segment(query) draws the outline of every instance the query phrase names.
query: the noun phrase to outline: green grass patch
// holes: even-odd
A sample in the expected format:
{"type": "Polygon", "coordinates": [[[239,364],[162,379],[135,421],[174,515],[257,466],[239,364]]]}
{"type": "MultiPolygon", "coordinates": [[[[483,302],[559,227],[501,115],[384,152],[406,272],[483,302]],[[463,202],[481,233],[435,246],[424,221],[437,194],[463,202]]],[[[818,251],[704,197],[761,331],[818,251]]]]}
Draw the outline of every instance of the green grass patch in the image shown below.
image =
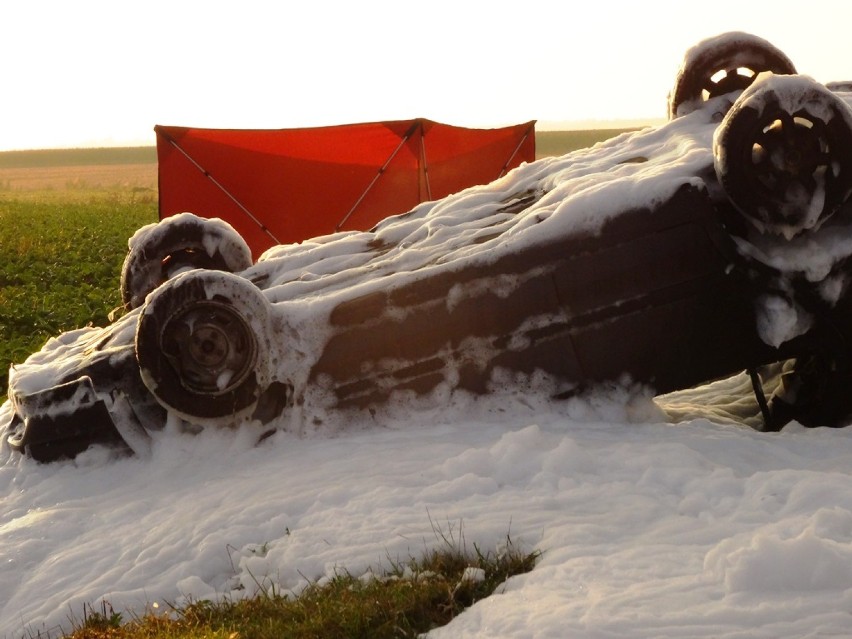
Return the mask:
{"type": "Polygon", "coordinates": [[[345,573],[309,586],[296,597],[268,587],[252,598],[242,600],[198,601],[182,607],[164,606],[165,610],[153,612],[126,621],[106,602],[88,608],[69,639],[282,639],[384,639],[414,637],[446,624],[466,608],[497,591],[510,577],[531,571],[539,558],[539,551],[525,552],[517,548],[507,535],[507,544],[501,553],[483,553],[477,546],[471,553],[448,538],[440,549],[428,553],[422,558],[394,564],[390,571],[366,579],[345,573]]]}
{"type": "Polygon", "coordinates": [[[138,227],[157,220],[157,208],[152,196],[141,200],[130,193],[89,191],[71,194],[24,194],[19,197],[0,198],[0,388],[6,389],[9,365],[20,362],[43,345],[47,339],[64,331],[88,325],[107,325],[109,312],[120,305],[119,282],[121,268],[127,249],[127,240],[138,227]]]}
{"type": "Polygon", "coordinates": [[[590,147],[597,143],[611,138],[626,132],[638,130],[634,128],[626,129],[597,129],[562,131],[536,131],[536,158],[559,156],[572,151],[590,147]]]}

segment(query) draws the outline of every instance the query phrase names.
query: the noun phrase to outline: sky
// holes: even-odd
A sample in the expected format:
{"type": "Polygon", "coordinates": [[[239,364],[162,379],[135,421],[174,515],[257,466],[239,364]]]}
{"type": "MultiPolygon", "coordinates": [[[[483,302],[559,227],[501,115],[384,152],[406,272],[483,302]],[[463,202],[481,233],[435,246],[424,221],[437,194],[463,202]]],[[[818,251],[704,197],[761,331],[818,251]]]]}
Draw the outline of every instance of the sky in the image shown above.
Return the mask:
{"type": "Polygon", "coordinates": [[[852,78],[848,30],[852,20],[852,5],[844,0],[770,1],[713,0],[703,13],[671,0],[568,2],[533,0],[508,4],[491,0],[437,0],[423,4],[400,0],[281,2],[246,0],[239,2],[155,0],[144,2],[13,0],[0,11],[0,58],[3,62],[0,150],[14,149],[153,144],[155,124],[232,128],[283,128],[422,117],[462,126],[491,127],[538,119],[538,129],[593,126],[612,120],[650,122],[664,118],[666,98],[684,52],[698,41],[728,30],[745,30],[765,38],[786,52],[800,71],[822,81],[852,78]]]}

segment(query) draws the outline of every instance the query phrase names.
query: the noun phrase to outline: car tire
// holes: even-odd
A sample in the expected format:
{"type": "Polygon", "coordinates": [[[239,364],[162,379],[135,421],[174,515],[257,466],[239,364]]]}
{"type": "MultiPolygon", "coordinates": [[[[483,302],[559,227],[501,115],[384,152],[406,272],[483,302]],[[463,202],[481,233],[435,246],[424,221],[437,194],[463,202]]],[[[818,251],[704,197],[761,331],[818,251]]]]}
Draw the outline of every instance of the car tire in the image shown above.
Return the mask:
{"type": "Polygon", "coordinates": [[[133,309],[142,305],[147,295],[176,274],[185,270],[199,268],[238,273],[252,265],[251,251],[242,237],[227,223],[219,219],[205,219],[189,213],[182,213],[167,218],[158,223],[145,226],[136,233],[129,242],[129,250],[122,268],[120,284],[122,301],[126,309],[133,309]]]}
{"type": "Polygon", "coordinates": [[[764,76],[743,93],[726,115],[715,133],[713,148],[716,175],[731,203],[760,233],[784,236],[788,240],[809,230],[815,230],[834,214],[852,192],[852,111],[843,100],[818,83],[804,76],[764,76]]]}
{"type": "Polygon", "coordinates": [[[766,40],[750,34],[741,32],[729,32],[702,41],[686,52],[668,100],[668,119],[672,120],[699,108],[709,99],[737,91],[741,91],[750,86],[760,72],[769,71],[775,74],[796,74],[796,68],[786,55],[766,40]]]}
{"type": "Polygon", "coordinates": [[[227,425],[236,424],[252,413],[260,397],[270,384],[273,376],[270,305],[261,292],[249,281],[231,273],[203,270],[196,270],[180,274],[151,294],[142,309],[137,326],[135,346],[142,381],[158,402],[167,410],[192,423],[227,425]]]}

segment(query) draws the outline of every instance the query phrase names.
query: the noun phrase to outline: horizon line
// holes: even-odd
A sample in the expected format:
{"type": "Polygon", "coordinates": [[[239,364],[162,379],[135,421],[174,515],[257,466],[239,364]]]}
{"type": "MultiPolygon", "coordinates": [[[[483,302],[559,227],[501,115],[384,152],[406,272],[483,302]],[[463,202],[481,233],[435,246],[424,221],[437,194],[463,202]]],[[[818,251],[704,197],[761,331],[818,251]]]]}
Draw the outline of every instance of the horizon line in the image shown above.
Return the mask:
{"type": "MultiPolygon", "coordinates": [[[[536,121],[536,132],[542,132],[623,129],[641,128],[649,126],[656,126],[665,122],[665,118],[623,118],[621,119],[590,119],[557,121],[553,120],[536,121]]],[[[93,149],[129,148],[138,147],[156,147],[156,141],[138,140],[127,139],[113,142],[107,142],[103,140],[94,140],[70,146],[43,146],[4,148],[0,148],[0,153],[93,149]]]]}

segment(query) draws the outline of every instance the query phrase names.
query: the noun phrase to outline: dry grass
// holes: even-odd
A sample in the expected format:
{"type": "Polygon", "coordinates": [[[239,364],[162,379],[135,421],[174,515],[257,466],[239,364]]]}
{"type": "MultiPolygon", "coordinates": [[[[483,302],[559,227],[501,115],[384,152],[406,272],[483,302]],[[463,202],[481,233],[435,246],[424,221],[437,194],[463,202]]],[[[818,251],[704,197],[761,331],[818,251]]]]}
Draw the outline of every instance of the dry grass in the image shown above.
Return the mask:
{"type": "Polygon", "coordinates": [[[134,164],[91,165],[87,166],[57,166],[0,168],[0,192],[43,191],[77,191],[85,189],[110,190],[118,188],[157,191],[157,163],[141,163],[134,164]]]}

